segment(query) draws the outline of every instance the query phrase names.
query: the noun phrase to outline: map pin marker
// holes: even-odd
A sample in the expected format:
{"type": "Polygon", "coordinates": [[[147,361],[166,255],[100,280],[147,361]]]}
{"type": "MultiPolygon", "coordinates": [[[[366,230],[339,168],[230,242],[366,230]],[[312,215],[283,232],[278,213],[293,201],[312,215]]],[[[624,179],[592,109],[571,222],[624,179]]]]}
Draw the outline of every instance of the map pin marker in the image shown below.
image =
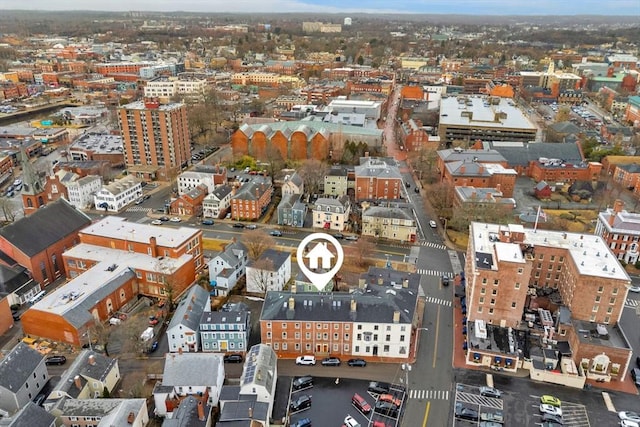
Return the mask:
{"type": "Polygon", "coordinates": [[[339,242],[333,236],[323,233],[314,233],[305,237],[298,246],[297,253],[297,260],[299,268],[307,277],[312,284],[321,292],[340,269],[344,260],[344,254],[343,249],[339,242]],[[313,242],[317,242],[305,255],[304,253],[306,246],[313,242]],[[324,273],[316,273],[310,269],[318,269],[329,270],[324,273]],[[336,254],[333,253],[328,246],[329,242],[335,249],[336,254]],[[305,259],[308,259],[310,268],[304,263],[305,259]]]}

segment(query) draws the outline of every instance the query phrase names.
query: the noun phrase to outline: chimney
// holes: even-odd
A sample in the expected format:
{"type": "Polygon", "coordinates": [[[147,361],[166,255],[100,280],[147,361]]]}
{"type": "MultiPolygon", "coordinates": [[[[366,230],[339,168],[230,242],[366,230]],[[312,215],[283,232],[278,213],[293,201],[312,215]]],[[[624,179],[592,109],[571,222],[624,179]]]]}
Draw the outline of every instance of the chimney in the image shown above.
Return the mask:
{"type": "Polygon", "coordinates": [[[612,227],[617,216],[617,214],[621,212],[624,206],[624,202],[622,200],[618,199],[614,202],[613,211],[609,218],[609,225],[612,227]]]}
{"type": "Polygon", "coordinates": [[[378,285],[383,285],[383,279],[381,275],[378,279],[378,285]]]}
{"type": "Polygon", "coordinates": [[[491,200],[492,199],[492,195],[491,192],[487,192],[486,194],[486,198],[487,200],[491,200]]]}
{"type": "Polygon", "coordinates": [[[352,312],[356,312],[357,306],[357,304],[355,300],[353,298],[350,302],[350,311],[352,312]]]}
{"type": "Polygon", "coordinates": [[[89,355],[88,360],[89,365],[94,366],[96,365],[95,355],[91,354],[93,355],[89,355]]]}
{"type": "Polygon", "coordinates": [[[394,311],[393,316],[393,323],[399,323],[400,319],[400,311],[394,311]]]}
{"type": "Polygon", "coordinates": [[[478,170],[479,174],[483,174],[484,172],[484,168],[483,166],[479,166],[478,170]]]}
{"type": "Polygon", "coordinates": [[[473,191],[471,195],[471,199],[475,199],[477,198],[477,194],[476,191],[473,191]]]}
{"type": "Polygon", "coordinates": [[[197,406],[198,415],[198,419],[201,421],[205,421],[204,405],[202,401],[203,400],[199,400],[197,406]]]}
{"type": "Polygon", "coordinates": [[[409,282],[410,281],[406,278],[403,279],[402,287],[404,288],[408,288],[409,282]]]}
{"type": "Polygon", "coordinates": [[[253,415],[253,409],[254,408],[250,407],[248,409],[248,414],[250,419],[252,419],[253,415]]]}
{"type": "Polygon", "coordinates": [[[157,258],[157,244],[156,237],[152,236],[149,240],[151,250],[151,254],[150,255],[155,258],[156,256],[157,258]]]}
{"type": "Polygon", "coordinates": [[[178,354],[182,355],[183,351],[182,347],[179,347],[178,350],[178,354]]]}
{"type": "Polygon", "coordinates": [[[293,297],[290,297],[288,300],[288,309],[290,310],[294,310],[295,308],[295,301],[293,297]]]}
{"type": "Polygon", "coordinates": [[[77,375],[74,377],[74,383],[78,390],[82,390],[81,376],[77,375]]]}
{"type": "Polygon", "coordinates": [[[360,289],[364,289],[366,286],[366,279],[364,278],[359,278],[359,283],[358,281],[359,287],[360,289]]]}
{"type": "Polygon", "coordinates": [[[297,287],[295,283],[291,285],[291,293],[293,294],[297,293],[297,287]]]}
{"type": "Polygon", "coordinates": [[[496,184],[496,187],[495,187],[497,191],[501,192],[501,184],[500,183],[496,184]]]}
{"type": "Polygon", "coordinates": [[[460,170],[460,174],[464,174],[465,172],[466,167],[464,166],[465,165],[461,166],[459,170],[460,170]]]}
{"type": "Polygon", "coordinates": [[[135,413],[133,412],[129,412],[127,419],[127,423],[129,424],[133,424],[135,420],[135,413]]]}

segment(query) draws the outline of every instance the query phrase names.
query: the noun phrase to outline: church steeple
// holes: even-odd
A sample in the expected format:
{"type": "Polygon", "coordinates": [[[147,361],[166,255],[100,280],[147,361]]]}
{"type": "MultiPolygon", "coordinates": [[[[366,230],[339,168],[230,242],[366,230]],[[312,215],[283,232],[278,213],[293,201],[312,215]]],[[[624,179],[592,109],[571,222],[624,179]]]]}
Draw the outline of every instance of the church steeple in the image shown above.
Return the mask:
{"type": "Polygon", "coordinates": [[[24,210],[26,215],[32,213],[33,211],[46,204],[44,195],[45,193],[45,187],[42,180],[35,170],[25,150],[22,146],[20,153],[20,163],[22,167],[22,183],[23,181],[22,197],[24,210]]]}

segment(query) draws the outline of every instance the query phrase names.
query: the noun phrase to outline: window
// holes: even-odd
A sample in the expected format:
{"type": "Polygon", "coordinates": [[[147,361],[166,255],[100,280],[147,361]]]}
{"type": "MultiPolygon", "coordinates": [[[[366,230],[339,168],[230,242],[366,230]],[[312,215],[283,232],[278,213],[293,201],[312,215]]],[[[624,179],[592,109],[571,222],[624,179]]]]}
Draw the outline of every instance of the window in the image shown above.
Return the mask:
{"type": "Polygon", "coordinates": [[[497,295],[497,289],[493,289],[492,291],[492,295],[495,296],[497,295]]]}
{"type": "Polygon", "coordinates": [[[494,309],[492,308],[489,309],[489,313],[490,315],[494,314],[494,309]]]}
{"type": "Polygon", "coordinates": [[[602,287],[604,286],[599,286],[598,289],[598,293],[602,293],[604,288],[602,287]]]}
{"type": "Polygon", "coordinates": [[[295,323],[294,326],[295,329],[300,329],[300,323],[295,323]]]}
{"type": "Polygon", "coordinates": [[[282,323],[282,329],[287,329],[287,323],[282,323]]]}
{"type": "Polygon", "coordinates": [[[524,269],[522,268],[518,268],[518,269],[517,273],[519,274],[523,274],[524,269]]]}
{"type": "Polygon", "coordinates": [[[482,280],[482,284],[487,284],[487,278],[483,278],[482,280]]]}
{"type": "Polygon", "coordinates": [[[486,287],[485,289],[484,287],[480,289],[480,294],[483,295],[486,293],[486,287]]]}
{"type": "Polygon", "coordinates": [[[618,288],[613,288],[612,291],[612,295],[617,295],[618,293],[618,288]]]}
{"type": "Polygon", "coordinates": [[[491,306],[492,305],[495,305],[495,301],[496,301],[493,297],[490,301],[491,306]]]}
{"type": "Polygon", "coordinates": [[[595,298],[595,302],[597,302],[597,303],[601,301],[601,296],[597,295],[595,298]]]}
{"type": "Polygon", "coordinates": [[[493,285],[495,286],[499,285],[499,281],[498,279],[494,279],[494,281],[493,285]]]}
{"type": "Polygon", "coordinates": [[[400,342],[404,342],[405,340],[405,335],[400,335],[400,342]]]}
{"type": "Polygon", "coordinates": [[[480,297],[479,299],[479,303],[482,304],[484,303],[484,297],[480,297]]]}
{"type": "Polygon", "coordinates": [[[267,322],[267,328],[270,329],[271,329],[272,325],[271,322],[267,322]]]}
{"type": "Polygon", "coordinates": [[[516,282],[514,286],[516,290],[517,289],[520,289],[520,283],[518,282],[516,282]]]}
{"type": "Polygon", "coordinates": [[[483,307],[481,306],[479,306],[477,311],[478,313],[482,313],[483,309],[483,307]]]}
{"type": "Polygon", "coordinates": [[[599,305],[597,304],[595,304],[592,309],[592,312],[597,312],[599,308],[599,305]]]}
{"type": "Polygon", "coordinates": [[[615,304],[616,300],[616,298],[615,297],[611,297],[609,301],[609,304],[615,304]]]}
{"type": "Polygon", "coordinates": [[[512,308],[516,308],[516,304],[517,306],[516,302],[512,302],[511,306],[512,308]]]}

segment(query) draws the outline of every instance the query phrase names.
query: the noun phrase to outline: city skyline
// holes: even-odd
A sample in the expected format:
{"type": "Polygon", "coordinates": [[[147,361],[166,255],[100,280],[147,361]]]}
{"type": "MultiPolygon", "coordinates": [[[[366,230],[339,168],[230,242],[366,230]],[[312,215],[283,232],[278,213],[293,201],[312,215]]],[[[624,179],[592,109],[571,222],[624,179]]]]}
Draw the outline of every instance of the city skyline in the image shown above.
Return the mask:
{"type": "Polygon", "coordinates": [[[173,1],[137,0],[130,1],[116,0],[107,3],[103,2],[91,1],[79,3],[74,0],[62,0],[56,3],[54,10],[51,3],[40,0],[33,0],[27,4],[18,0],[6,0],[0,7],[3,10],[108,11],[139,11],[162,12],[180,11],[191,12],[246,13],[325,13],[358,15],[364,13],[381,14],[385,13],[416,14],[451,14],[464,15],[501,16],[513,15],[530,16],[552,15],[559,16],[586,15],[619,16],[640,15],[640,3],[636,0],[609,0],[604,8],[602,1],[586,0],[580,3],[580,7],[577,11],[574,3],[543,0],[532,2],[517,0],[506,2],[498,0],[438,0],[427,2],[416,0],[401,0],[393,2],[374,0],[368,2],[364,8],[355,2],[332,0],[323,1],[311,0],[271,0],[267,2],[256,0],[241,0],[234,2],[226,2],[218,0],[188,0],[180,2],[173,1]]]}

